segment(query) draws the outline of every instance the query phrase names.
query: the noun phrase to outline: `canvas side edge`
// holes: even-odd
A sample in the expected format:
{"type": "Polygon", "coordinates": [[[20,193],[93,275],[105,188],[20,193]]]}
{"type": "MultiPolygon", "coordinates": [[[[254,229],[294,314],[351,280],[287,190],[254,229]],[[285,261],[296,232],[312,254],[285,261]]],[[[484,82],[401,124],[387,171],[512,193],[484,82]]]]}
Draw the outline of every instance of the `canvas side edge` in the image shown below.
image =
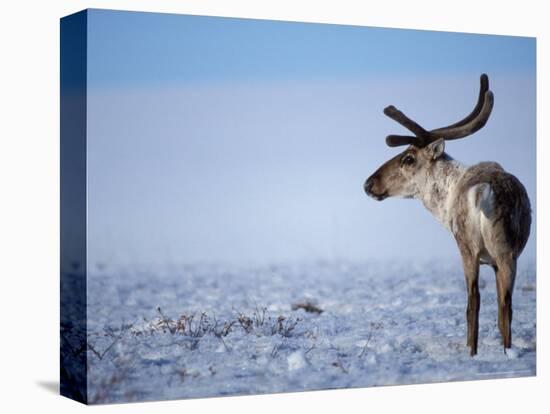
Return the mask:
{"type": "Polygon", "coordinates": [[[87,299],[86,295],[87,281],[86,250],[87,246],[86,199],[87,194],[86,175],[86,145],[87,83],[87,11],[85,10],[60,19],[60,26],[60,262],[60,394],[86,404],[88,400],[87,389],[87,299]]]}

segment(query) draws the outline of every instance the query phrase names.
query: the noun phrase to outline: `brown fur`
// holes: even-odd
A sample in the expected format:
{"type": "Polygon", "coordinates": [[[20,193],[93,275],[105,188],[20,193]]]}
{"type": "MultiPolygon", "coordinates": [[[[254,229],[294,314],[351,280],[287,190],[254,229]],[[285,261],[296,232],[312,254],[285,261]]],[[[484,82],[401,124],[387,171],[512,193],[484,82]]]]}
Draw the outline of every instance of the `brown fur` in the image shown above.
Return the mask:
{"type": "MultiPolygon", "coordinates": [[[[494,193],[495,207],[494,216],[490,218],[494,228],[494,237],[502,239],[503,249],[508,249],[515,259],[520,255],[524,248],[529,236],[531,221],[531,214],[530,203],[525,188],[516,177],[506,172],[498,163],[490,162],[483,162],[468,168],[459,184],[458,194],[465,194],[468,189],[480,184],[488,184],[494,193]]],[[[465,211],[467,207],[467,200],[461,196],[457,201],[457,209],[465,211]]],[[[459,241],[459,235],[467,230],[463,223],[456,236],[459,241]]]]}

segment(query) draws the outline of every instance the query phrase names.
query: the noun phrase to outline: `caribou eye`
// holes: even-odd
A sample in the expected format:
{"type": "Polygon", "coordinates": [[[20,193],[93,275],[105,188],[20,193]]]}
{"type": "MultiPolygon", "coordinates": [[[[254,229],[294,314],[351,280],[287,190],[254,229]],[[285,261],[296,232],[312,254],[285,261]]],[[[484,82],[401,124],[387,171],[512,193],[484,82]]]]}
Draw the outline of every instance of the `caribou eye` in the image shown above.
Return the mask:
{"type": "Polygon", "coordinates": [[[402,161],[402,165],[406,165],[409,166],[414,164],[416,160],[415,159],[412,155],[409,154],[404,157],[403,157],[402,161]]]}

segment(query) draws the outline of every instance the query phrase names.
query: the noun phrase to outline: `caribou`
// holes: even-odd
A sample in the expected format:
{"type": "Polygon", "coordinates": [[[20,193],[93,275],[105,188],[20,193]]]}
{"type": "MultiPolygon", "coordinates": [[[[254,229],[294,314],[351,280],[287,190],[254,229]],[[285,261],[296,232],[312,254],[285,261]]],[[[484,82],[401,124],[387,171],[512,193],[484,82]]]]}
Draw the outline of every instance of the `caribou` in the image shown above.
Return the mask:
{"type": "Polygon", "coordinates": [[[423,204],[454,236],[461,256],[468,297],[466,314],[467,328],[467,343],[471,356],[477,355],[478,343],[480,296],[478,282],[480,265],[484,264],[493,267],[495,273],[498,304],[498,325],[505,353],[512,343],[512,296],[516,274],[517,261],[527,242],[530,233],[531,219],[530,202],[525,188],[515,176],[507,172],[497,162],[483,162],[470,166],[463,165],[445,152],[445,142],[466,137],[473,134],[485,125],[492,111],[494,100],[493,92],[489,90],[489,81],[487,74],[481,74],[480,89],[477,104],[471,113],[460,121],[442,128],[427,130],[392,105],[383,109],[386,115],[413,133],[415,135],[390,135],[386,137],[386,144],[391,147],[407,145],[406,149],[380,166],[364,183],[364,191],[371,197],[380,201],[390,197],[418,198],[423,204]]]}

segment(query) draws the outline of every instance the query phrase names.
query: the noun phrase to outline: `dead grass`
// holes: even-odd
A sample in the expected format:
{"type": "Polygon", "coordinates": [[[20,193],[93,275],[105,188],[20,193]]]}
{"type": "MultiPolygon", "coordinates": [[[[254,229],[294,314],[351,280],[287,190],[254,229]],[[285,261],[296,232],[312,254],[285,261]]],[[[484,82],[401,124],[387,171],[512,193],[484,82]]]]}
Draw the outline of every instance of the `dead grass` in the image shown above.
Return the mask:
{"type": "Polygon", "coordinates": [[[296,335],[296,327],[301,322],[300,318],[282,315],[274,316],[268,315],[266,307],[256,307],[252,312],[246,313],[235,310],[235,316],[226,320],[218,320],[215,315],[210,316],[206,312],[186,314],[182,314],[176,318],[168,317],[159,306],[157,310],[157,316],[151,320],[144,319],[145,324],[140,326],[133,324],[123,324],[117,329],[107,328],[102,332],[88,335],[87,350],[101,361],[126,334],[136,337],[160,334],[178,335],[186,340],[180,344],[193,351],[198,348],[201,338],[207,335],[212,335],[220,340],[228,351],[229,349],[224,339],[238,328],[247,335],[263,336],[270,335],[279,335],[286,338],[296,335]],[[101,337],[101,342],[91,339],[101,337]],[[111,339],[105,344],[105,338],[111,339]],[[102,347],[96,344],[102,343],[102,347]]]}

